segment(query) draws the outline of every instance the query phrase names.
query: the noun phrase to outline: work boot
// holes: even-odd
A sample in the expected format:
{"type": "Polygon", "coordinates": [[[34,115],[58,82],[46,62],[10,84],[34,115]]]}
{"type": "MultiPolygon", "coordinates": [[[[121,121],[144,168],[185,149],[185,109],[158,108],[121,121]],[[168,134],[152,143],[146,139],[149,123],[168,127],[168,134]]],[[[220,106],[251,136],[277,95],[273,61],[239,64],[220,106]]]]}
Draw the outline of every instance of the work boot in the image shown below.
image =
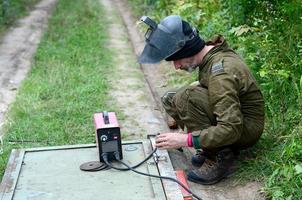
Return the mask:
{"type": "Polygon", "coordinates": [[[208,152],[210,151],[201,150],[197,150],[195,155],[192,156],[191,161],[192,165],[196,167],[201,167],[205,161],[207,159],[214,160],[215,158],[215,154],[208,152]]]}
{"type": "Polygon", "coordinates": [[[193,170],[188,173],[188,180],[189,180],[193,182],[205,185],[209,185],[214,184],[218,182],[224,178],[228,176],[234,172],[234,168],[233,167],[235,158],[232,150],[228,148],[227,148],[217,153],[216,159],[215,161],[207,159],[205,163],[198,169],[193,170]]]}

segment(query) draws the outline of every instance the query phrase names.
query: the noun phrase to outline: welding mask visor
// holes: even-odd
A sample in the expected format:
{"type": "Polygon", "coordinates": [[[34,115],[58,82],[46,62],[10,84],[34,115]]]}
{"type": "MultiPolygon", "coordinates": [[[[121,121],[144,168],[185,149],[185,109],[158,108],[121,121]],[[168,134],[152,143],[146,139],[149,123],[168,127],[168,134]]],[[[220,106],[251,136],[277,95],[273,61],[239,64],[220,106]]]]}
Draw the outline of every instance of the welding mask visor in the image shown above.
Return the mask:
{"type": "Polygon", "coordinates": [[[176,38],[170,34],[165,32],[159,28],[152,30],[150,27],[146,34],[146,44],[144,49],[140,57],[139,58],[139,62],[142,63],[157,63],[181,49],[185,43],[183,40],[183,45],[182,44],[179,40],[180,39],[176,38]]]}
{"type": "MultiPolygon", "coordinates": [[[[178,16],[170,16],[157,25],[153,20],[151,25],[143,21],[150,26],[145,35],[146,44],[144,49],[142,53],[139,58],[139,63],[157,63],[173,54],[181,49],[185,44],[187,39],[188,39],[186,35],[182,32],[182,19],[178,16]]],[[[148,20],[152,20],[149,17],[148,20]]]]}

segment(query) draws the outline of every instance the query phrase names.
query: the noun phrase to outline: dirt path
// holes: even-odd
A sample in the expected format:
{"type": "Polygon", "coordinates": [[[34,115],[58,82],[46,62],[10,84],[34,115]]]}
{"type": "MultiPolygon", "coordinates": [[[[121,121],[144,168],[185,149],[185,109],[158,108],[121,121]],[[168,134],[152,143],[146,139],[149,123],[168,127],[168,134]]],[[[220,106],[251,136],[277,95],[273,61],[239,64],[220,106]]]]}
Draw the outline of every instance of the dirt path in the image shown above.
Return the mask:
{"type": "Polygon", "coordinates": [[[114,59],[113,63],[115,71],[110,80],[112,88],[110,94],[112,99],[118,107],[117,110],[121,111],[124,116],[124,120],[119,120],[124,138],[129,139],[146,138],[146,134],[156,134],[157,132],[161,132],[167,128],[162,117],[160,112],[157,107],[150,92],[148,85],[146,83],[140,67],[137,62],[129,41],[127,31],[123,25],[123,22],[119,15],[119,14],[111,0],[100,0],[101,4],[106,8],[107,18],[110,24],[109,28],[110,38],[109,45],[114,53],[114,59]]]}
{"type": "Polygon", "coordinates": [[[38,4],[36,5],[34,9],[30,14],[30,15],[18,21],[16,27],[11,28],[0,41],[0,138],[2,137],[2,133],[1,128],[4,122],[4,117],[10,103],[14,101],[17,90],[30,68],[31,62],[43,32],[47,26],[47,22],[51,12],[57,0],[43,0],[38,4]]]}

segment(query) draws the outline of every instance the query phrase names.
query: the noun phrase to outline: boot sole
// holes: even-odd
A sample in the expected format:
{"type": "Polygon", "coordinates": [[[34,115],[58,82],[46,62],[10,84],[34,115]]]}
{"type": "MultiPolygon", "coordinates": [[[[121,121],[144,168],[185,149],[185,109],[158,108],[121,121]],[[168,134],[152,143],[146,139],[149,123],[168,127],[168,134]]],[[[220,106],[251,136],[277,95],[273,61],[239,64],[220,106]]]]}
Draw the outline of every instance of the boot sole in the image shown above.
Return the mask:
{"type": "Polygon", "coordinates": [[[193,179],[192,180],[189,176],[188,179],[189,181],[200,184],[205,185],[212,185],[217,183],[221,181],[222,179],[230,177],[233,173],[234,175],[235,170],[231,171],[230,171],[224,174],[223,176],[218,179],[212,181],[206,182],[201,181],[193,179]]]}

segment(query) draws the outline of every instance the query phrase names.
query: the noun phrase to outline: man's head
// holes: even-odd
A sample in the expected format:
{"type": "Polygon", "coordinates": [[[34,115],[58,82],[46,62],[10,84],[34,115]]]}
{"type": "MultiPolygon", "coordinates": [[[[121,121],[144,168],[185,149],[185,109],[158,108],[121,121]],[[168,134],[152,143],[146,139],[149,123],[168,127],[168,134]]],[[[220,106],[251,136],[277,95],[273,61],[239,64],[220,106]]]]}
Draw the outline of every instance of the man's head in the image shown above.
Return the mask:
{"type": "Polygon", "coordinates": [[[204,48],[205,44],[204,40],[200,38],[196,29],[191,27],[186,21],[182,20],[180,16],[172,15],[165,18],[158,24],[149,18],[144,16],[140,19],[149,26],[149,28],[145,35],[146,40],[146,44],[144,49],[142,53],[139,58],[139,63],[157,63],[164,59],[167,61],[175,61],[191,57],[197,54],[204,48]]]}

